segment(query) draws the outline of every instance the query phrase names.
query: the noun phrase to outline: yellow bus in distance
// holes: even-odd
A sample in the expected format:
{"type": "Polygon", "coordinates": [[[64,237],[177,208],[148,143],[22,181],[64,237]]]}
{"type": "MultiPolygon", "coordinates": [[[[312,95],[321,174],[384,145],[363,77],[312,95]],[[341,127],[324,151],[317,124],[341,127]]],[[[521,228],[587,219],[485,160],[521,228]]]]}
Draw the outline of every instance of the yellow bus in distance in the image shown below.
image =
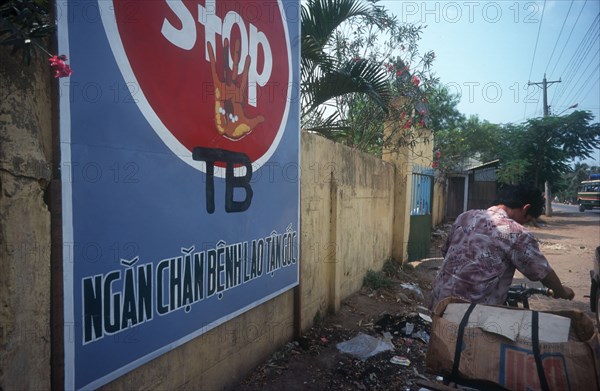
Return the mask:
{"type": "Polygon", "coordinates": [[[600,208],[600,178],[594,178],[596,175],[600,177],[600,174],[593,174],[590,176],[590,180],[582,181],[579,187],[577,197],[577,202],[579,205],[579,211],[583,212],[587,209],[600,208]]]}

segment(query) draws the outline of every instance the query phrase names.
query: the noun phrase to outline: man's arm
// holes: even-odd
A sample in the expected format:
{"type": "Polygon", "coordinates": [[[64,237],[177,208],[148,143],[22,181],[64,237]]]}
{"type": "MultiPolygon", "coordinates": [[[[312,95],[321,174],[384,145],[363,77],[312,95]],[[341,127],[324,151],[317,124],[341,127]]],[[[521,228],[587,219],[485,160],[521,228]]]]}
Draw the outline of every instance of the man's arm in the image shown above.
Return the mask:
{"type": "Polygon", "coordinates": [[[573,290],[568,287],[563,285],[560,280],[556,273],[552,270],[545,278],[540,281],[544,284],[543,285],[553,290],[555,298],[561,298],[569,300],[573,299],[575,295],[573,290]]]}

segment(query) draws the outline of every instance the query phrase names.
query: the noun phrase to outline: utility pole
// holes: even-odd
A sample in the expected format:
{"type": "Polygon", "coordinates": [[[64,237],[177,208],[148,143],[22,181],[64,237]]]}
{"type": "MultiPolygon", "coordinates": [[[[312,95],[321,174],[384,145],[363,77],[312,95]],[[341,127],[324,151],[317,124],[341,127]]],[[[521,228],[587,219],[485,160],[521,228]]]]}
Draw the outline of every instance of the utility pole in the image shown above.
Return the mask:
{"type": "MultiPolygon", "coordinates": [[[[555,81],[547,81],[545,73],[544,77],[542,82],[528,82],[528,86],[533,85],[541,86],[543,93],[543,112],[545,118],[549,115],[549,108],[547,98],[547,90],[548,86],[557,83],[561,82],[561,80],[555,81]]],[[[551,198],[551,191],[549,181],[545,181],[545,195],[546,217],[552,217],[551,198]]]]}
{"type": "Polygon", "coordinates": [[[549,114],[549,108],[547,98],[547,87],[555,83],[559,83],[561,82],[560,78],[558,81],[548,81],[546,80],[546,76],[544,73],[544,77],[542,82],[528,82],[528,86],[533,85],[541,86],[541,87],[543,91],[543,113],[546,118],[549,114]]]}

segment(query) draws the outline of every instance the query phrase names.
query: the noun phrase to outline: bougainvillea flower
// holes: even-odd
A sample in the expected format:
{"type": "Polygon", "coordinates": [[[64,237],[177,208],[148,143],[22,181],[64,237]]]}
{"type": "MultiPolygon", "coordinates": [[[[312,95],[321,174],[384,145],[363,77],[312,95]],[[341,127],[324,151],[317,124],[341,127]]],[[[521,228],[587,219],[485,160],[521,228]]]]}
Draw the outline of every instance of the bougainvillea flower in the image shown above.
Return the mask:
{"type": "Polygon", "coordinates": [[[73,72],[69,65],[63,61],[67,61],[67,57],[64,55],[55,55],[49,58],[50,66],[54,71],[54,78],[69,77],[73,72]]]}

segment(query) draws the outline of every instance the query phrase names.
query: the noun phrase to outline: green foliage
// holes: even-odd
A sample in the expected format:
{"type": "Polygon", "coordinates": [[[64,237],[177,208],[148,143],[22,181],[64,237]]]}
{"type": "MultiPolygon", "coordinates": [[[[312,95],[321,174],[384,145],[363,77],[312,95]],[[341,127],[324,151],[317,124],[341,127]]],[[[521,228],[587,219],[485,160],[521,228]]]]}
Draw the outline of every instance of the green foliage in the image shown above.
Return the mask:
{"type": "Polygon", "coordinates": [[[396,261],[393,259],[388,259],[384,264],[382,270],[382,271],[386,276],[393,277],[398,275],[399,273],[403,268],[403,264],[400,262],[396,261]]]}
{"type": "Polygon", "coordinates": [[[355,0],[309,0],[302,6],[301,92],[302,106],[302,128],[313,131],[362,151],[379,154],[386,141],[383,136],[383,124],[387,119],[408,115],[404,122],[410,121],[409,128],[423,120],[422,107],[423,93],[430,82],[428,71],[434,58],[431,52],[419,58],[416,43],[423,27],[402,23],[376,0],[365,1],[355,0]],[[399,96],[403,97],[405,108],[394,107],[391,103],[399,96]]]}
{"type": "Polygon", "coordinates": [[[494,160],[499,158],[499,151],[505,143],[501,126],[484,121],[479,120],[478,116],[472,116],[468,119],[460,119],[455,122],[452,127],[445,128],[435,130],[435,145],[434,149],[436,150],[435,165],[442,178],[451,173],[464,170],[469,158],[474,158],[483,163],[494,160]]]}
{"type": "Polygon", "coordinates": [[[313,112],[326,102],[337,96],[354,92],[369,94],[383,109],[387,106],[388,90],[385,80],[385,73],[374,64],[366,60],[347,57],[343,57],[331,49],[336,42],[337,32],[341,25],[355,18],[366,19],[371,16],[371,8],[368,4],[352,0],[310,0],[302,6],[301,15],[301,89],[303,116],[304,121],[308,118],[313,120],[322,118],[324,114],[322,110],[315,114],[313,112]]]}
{"type": "Polygon", "coordinates": [[[329,138],[358,150],[370,153],[377,156],[381,156],[383,143],[383,124],[387,117],[386,113],[367,97],[360,94],[355,94],[349,109],[347,121],[349,125],[335,130],[328,129],[329,133],[325,133],[329,138]]]}
{"type": "Polygon", "coordinates": [[[453,171],[460,170],[460,167],[465,158],[472,155],[469,150],[468,144],[465,140],[465,134],[461,128],[448,128],[450,129],[435,130],[435,150],[440,152],[440,156],[436,160],[438,170],[443,174],[446,174],[453,171]]]}
{"type": "Polygon", "coordinates": [[[457,106],[460,100],[458,96],[451,93],[445,86],[439,85],[435,85],[428,93],[428,101],[430,128],[437,132],[438,131],[445,131],[462,127],[466,120],[464,115],[458,111],[457,106]]]}
{"type": "Polygon", "coordinates": [[[47,0],[9,0],[3,2],[0,6],[0,45],[12,46],[12,55],[21,51],[25,63],[29,64],[34,53],[33,46],[43,49],[41,40],[53,33],[56,29],[55,23],[51,18],[48,11],[49,7],[47,0]]]}
{"type": "Polygon", "coordinates": [[[552,116],[532,119],[521,125],[513,128],[509,135],[509,140],[510,155],[506,156],[505,162],[520,160],[526,161],[527,165],[524,177],[541,188],[547,180],[552,186],[560,186],[560,177],[571,170],[569,163],[576,158],[589,158],[594,149],[600,147],[600,123],[589,124],[593,117],[591,113],[586,111],[576,111],[567,116],[552,116]]]}
{"type": "MultiPolygon", "coordinates": [[[[567,116],[554,116],[532,119],[522,124],[513,124],[499,125],[480,120],[475,116],[466,119],[456,110],[457,98],[442,88],[436,88],[431,95],[430,106],[431,119],[435,132],[435,150],[440,153],[435,162],[442,178],[449,173],[462,170],[462,164],[465,158],[474,157],[483,163],[498,159],[500,163],[497,178],[500,183],[532,182],[541,189],[547,180],[555,191],[573,193],[580,181],[566,175],[571,171],[570,163],[577,158],[589,158],[596,148],[600,147],[600,124],[590,122],[593,117],[590,112],[576,111],[567,116]]],[[[580,172],[576,177],[582,177],[580,172]]]]}
{"type": "Polygon", "coordinates": [[[377,272],[372,270],[368,270],[363,280],[363,285],[371,289],[376,290],[383,288],[389,288],[392,284],[391,280],[386,276],[384,272],[381,271],[377,272]]]}
{"type": "Polygon", "coordinates": [[[527,180],[526,176],[528,171],[529,164],[527,160],[523,159],[517,159],[506,162],[500,165],[499,170],[497,174],[497,178],[498,182],[506,184],[517,184],[527,180]]]}
{"type": "Polygon", "coordinates": [[[485,120],[481,121],[477,116],[471,116],[466,122],[464,130],[469,150],[472,155],[477,155],[481,162],[486,162],[498,159],[501,154],[500,148],[505,148],[507,145],[504,131],[500,125],[491,123],[485,120]]]}
{"type": "Polygon", "coordinates": [[[321,314],[320,310],[317,310],[313,319],[313,325],[318,327],[319,326],[323,324],[325,320],[324,316],[321,314]]]}
{"type": "Polygon", "coordinates": [[[436,153],[434,166],[438,169],[439,177],[443,178],[451,173],[464,170],[468,158],[474,158],[482,162],[486,162],[497,159],[502,146],[506,144],[501,126],[480,120],[477,116],[466,117],[458,111],[457,106],[459,100],[458,96],[450,93],[446,87],[436,85],[429,94],[428,102],[431,125],[435,135],[434,149],[436,153]]]}

